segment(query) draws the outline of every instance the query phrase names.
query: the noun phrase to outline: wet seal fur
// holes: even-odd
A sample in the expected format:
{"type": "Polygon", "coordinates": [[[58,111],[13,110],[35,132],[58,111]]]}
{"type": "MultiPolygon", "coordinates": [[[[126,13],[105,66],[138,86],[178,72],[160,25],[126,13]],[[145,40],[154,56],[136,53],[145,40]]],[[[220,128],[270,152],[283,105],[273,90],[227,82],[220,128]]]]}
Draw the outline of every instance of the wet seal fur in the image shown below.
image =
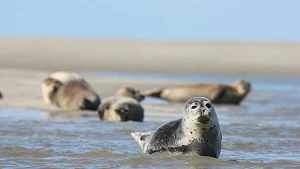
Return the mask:
{"type": "Polygon", "coordinates": [[[97,110],[98,107],[101,102],[100,98],[86,83],[79,80],[70,81],[65,84],[64,84],[58,80],[49,77],[44,80],[42,84],[42,90],[44,95],[45,93],[46,102],[50,104],[55,105],[61,108],[68,110],[97,110]]]}
{"type": "Polygon", "coordinates": [[[144,152],[150,154],[158,152],[180,152],[185,153],[190,152],[194,152],[201,156],[208,156],[216,158],[219,158],[221,151],[221,145],[222,135],[219,124],[217,115],[215,111],[214,107],[210,100],[206,98],[202,97],[195,97],[188,100],[185,104],[183,112],[183,117],[177,120],[171,121],[159,127],[156,131],[148,132],[135,132],[131,133],[132,137],[136,140],[144,152]]]}
{"type": "Polygon", "coordinates": [[[156,97],[164,99],[170,102],[186,102],[190,98],[194,97],[201,96],[205,97],[212,101],[212,103],[217,104],[233,104],[238,105],[247,95],[251,90],[251,85],[250,81],[246,80],[239,80],[232,84],[205,83],[186,85],[170,87],[160,88],[156,88],[147,90],[140,92],[146,96],[156,97]]]}
{"type": "Polygon", "coordinates": [[[144,109],[136,99],[126,96],[112,96],[99,105],[98,109],[98,113],[100,120],[109,121],[135,121],[142,122],[144,118],[144,109]]]}

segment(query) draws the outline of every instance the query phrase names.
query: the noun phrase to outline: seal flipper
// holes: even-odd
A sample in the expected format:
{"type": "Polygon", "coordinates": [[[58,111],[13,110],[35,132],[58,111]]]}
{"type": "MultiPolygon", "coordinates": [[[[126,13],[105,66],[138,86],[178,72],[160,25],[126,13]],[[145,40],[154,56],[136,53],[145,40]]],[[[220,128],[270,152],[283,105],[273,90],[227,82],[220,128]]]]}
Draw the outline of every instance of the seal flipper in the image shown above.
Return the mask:
{"type": "Polygon", "coordinates": [[[137,142],[140,146],[142,149],[145,154],[146,152],[146,148],[148,147],[145,147],[146,140],[150,137],[148,136],[150,136],[155,132],[132,132],[131,135],[137,142]]]}
{"type": "Polygon", "coordinates": [[[220,88],[215,88],[215,90],[212,90],[215,92],[211,92],[209,97],[212,102],[215,102],[221,100],[226,94],[226,90],[222,87],[218,87],[220,88]]]}
{"type": "Polygon", "coordinates": [[[161,96],[161,94],[165,88],[156,88],[147,90],[141,92],[142,95],[147,96],[155,97],[160,98],[161,96]]]}
{"type": "Polygon", "coordinates": [[[84,98],[83,102],[83,106],[81,106],[81,109],[93,110],[97,110],[99,105],[100,105],[101,102],[100,97],[97,96],[95,100],[93,101],[88,100],[90,99],[84,98]]]}

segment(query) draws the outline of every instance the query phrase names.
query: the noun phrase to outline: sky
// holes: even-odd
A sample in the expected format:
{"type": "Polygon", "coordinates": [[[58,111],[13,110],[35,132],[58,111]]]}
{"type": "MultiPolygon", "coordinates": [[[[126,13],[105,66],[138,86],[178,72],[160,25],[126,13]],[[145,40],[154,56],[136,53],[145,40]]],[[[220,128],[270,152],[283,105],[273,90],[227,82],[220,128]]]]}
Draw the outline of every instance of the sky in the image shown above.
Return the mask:
{"type": "Polygon", "coordinates": [[[147,0],[41,0],[0,0],[0,36],[30,36],[65,37],[94,38],[140,39],[160,40],[163,39],[171,40],[175,39],[192,40],[226,40],[249,41],[295,41],[300,42],[300,0],[147,0]]]}

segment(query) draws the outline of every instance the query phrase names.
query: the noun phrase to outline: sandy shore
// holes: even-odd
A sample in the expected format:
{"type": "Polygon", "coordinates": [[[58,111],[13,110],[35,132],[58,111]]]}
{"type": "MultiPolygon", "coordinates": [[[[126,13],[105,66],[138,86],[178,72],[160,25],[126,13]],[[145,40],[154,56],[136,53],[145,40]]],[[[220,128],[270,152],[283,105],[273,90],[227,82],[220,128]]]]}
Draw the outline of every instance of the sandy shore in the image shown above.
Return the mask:
{"type": "MultiPolygon", "coordinates": [[[[60,70],[77,71],[100,71],[123,72],[162,73],[166,73],[183,74],[187,73],[200,74],[220,74],[289,76],[300,77],[300,43],[249,43],[227,42],[208,42],[186,41],[141,41],[107,40],[69,39],[33,38],[2,38],[0,40],[0,90],[3,95],[3,100],[0,100],[0,107],[8,107],[37,109],[46,112],[55,112],[60,111],[56,107],[48,105],[43,101],[40,85],[43,79],[51,73],[60,70]]],[[[86,77],[87,80],[102,98],[112,95],[117,89],[126,86],[131,86],[141,90],[149,88],[163,86],[169,83],[163,80],[148,80],[120,79],[112,77],[86,77]]],[[[162,107],[155,105],[143,104],[145,108],[150,109],[155,112],[164,109],[164,112],[173,112],[181,109],[179,105],[172,108],[162,107]]],[[[173,84],[187,83],[174,81],[173,84]]],[[[81,112],[81,116],[86,116],[81,112]]],[[[86,115],[90,115],[88,111],[86,115]]]]}
{"type": "Polygon", "coordinates": [[[177,41],[145,41],[123,40],[72,39],[44,38],[14,38],[2,37],[0,40],[0,68],[10,68],[53,71],[60,70],[83,71],[109,71],[132,72],[173,73],[216,74],[265,75],[300,76],[300,43],[283,43],[227,42],[177,41]]]}

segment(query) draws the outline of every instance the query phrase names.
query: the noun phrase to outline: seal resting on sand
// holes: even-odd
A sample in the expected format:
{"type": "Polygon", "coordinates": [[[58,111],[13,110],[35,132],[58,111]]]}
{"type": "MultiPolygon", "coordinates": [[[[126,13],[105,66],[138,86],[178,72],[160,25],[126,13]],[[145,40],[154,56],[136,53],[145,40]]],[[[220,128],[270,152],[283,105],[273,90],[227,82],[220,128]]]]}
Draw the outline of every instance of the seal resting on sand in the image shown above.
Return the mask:
{"type": "Polygon", "coordinates": [[[211,100],[215,104],[234,104],[238,105],[247,95],[251,90],[251,83],[247,80],[239,80],[232,84],[212,84],[206,83],[194,84],[178,86],[152,89],[141,92],[143,95],[148,96],[160,98],[164,99],[170,102],[186,102],[189,98],[193,97],[202,96],[207,98],[211,100]]]}
{"type": "MultiPolygon", "coordinates": [[[[59,71],[54,73],[53,73],[46,78],[46,79],[49,78],[54,79],[58,81],[62,84],[65,84],[71,81],[80,81],[88,86],[90,85],[78,74],[73,72],[59,71]]],[[[48,95],[49,97],[49,87],[48,89],[46,84],[42,83],[42,90],[43,98],[46,103],[51,104],[51,100],[50,102],[48,95]]],[[[52,90],[51,88],[50,91],[52,90]]]]}
{"type": "Polygon", "coordinates": [[[123,88],[122,88],[116,91],[115,94],[117,96],[127,96],[132,98],[138,101],[138,102],[142,102],[140,101],[144,100],[145,96],[140,93],[141,92],[133,88],[129,87],[125,87],[123,88]]]}
{"type": "Polygon", "coordinates": [[[46,102],[67,110],[97,110],[98,107],[101,102],[100,97],[84,82],[76,80],[74,81],[70,81],[65,84],[55,79],[49,77],[44,80],[42,84],[42,89],[44,97],[46,102]]]}
{"type": "Polygon", "coordinates": [[[127,96],[112,96],[99,105],[98,109],[98,113],[100,120],[109,121],[137,121],[142,122],[144,118],[144,110],[137,100],[127,96]]]}
{"type": "Polygon", "coordinates": [[[195,97],[190,99],[185,103],[183,111],[183,117],[177,120],[171,121],[159,127],[156,131],[148,132],[135,132],[131,133],[132,137],[136,140],[144,152],[150,154],[158,152],[179,152],[183,153],[194,152],[202,156],[208,156],[218,158],[220,154],[221,150],[221,144],[222,136],[219,125],[218,118],[213,105],[209,99],[202,97],[195,97]]]}

